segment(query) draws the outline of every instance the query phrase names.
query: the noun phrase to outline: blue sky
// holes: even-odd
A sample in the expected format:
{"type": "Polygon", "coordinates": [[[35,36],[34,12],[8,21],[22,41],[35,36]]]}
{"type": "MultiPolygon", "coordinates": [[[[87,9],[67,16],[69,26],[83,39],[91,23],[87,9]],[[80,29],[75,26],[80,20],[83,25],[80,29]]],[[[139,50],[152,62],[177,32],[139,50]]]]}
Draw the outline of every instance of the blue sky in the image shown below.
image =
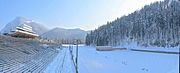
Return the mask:
{"type": "Polygon", "coordinates": [[[67,29],[74,28],[80,28],[86,30],[91,30],[96,28],[104,24],[108,21],[112,21],[118,17],[120,17],[123,15],[127,15],[127,14],[135,11],[136,10],[141,8],[145,5],[158,0],[0,0],[0,29],[2,29],[5,25],[6,24],[11,21],[16,17],[18,16],[22,16],[39,22],[45,24],[46,27],[52,28],[56,27],[69,28],[67,29]]]}

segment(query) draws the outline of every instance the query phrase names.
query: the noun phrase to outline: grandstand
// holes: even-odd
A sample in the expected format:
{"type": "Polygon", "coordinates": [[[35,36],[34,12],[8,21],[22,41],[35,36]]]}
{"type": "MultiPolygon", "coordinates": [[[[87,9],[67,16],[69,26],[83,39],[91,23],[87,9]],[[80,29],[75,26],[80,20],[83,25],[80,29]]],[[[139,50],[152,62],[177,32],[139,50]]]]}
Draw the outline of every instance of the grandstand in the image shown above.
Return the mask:
{"type": "Polygon", "coordinates": [[[12,30],[7,34],[9,34],[14,37],[18,37],[29,38],[35,38],[39,36],[38,34],[37,34],[33,31],[31,26],[24,24],[21,25],[12,30]]]}
{"type": "Polygon", "coordinates": [[[59,52],[59,51],[55,49],[60,48],[56,46],[58,45],[54,45],[52,44],[47,47],[43,47],[43,44],[42,44],[38,41],[34,39],[35,40],[31,40],[20,38],[16,38],[8,36],[0,35],[0,73],[41,73],[45,70],[48,65],[52,61],[54,57],[56,57],[59,52]]]}

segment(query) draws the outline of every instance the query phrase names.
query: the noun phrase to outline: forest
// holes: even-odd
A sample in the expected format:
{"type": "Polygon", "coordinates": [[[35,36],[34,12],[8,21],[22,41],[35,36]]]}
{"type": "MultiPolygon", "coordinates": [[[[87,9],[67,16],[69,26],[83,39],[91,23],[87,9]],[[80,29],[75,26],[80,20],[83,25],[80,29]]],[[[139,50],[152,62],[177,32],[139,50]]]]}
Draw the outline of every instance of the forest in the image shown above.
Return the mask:
{"type": "Polygon", "coordinates": [[[161,1],[153,3],[152,3],[149,5],[144,6],[143,8],[132,13],[128,15],[120,17],[115,20],[111,22],[107,22],[107,24],[105,24],[87,34],[86,39],[86,45],[93,45],[102,46],[107,45],[116,46],[125,44],[130,43],[137,43],[138,45],[147,47],[148,46],[167,47],[175,47],[179,45],[180,45],[180,1],[176,0],[164,0],[166,1],[161,1]]]}

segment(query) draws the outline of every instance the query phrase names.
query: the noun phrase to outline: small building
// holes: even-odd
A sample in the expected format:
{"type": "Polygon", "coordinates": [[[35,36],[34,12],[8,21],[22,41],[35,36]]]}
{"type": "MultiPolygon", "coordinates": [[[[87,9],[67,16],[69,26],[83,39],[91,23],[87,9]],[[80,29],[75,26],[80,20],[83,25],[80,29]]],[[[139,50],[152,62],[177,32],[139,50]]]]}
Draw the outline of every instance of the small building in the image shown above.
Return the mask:
{"type": "Polygon", "coordinates": [[[107,51],[120,50],[127,50],[127,48],[114,48],[111,46],[96,46],[96,50],[99,51],[107,51]]]}
{"type": "Polygon", "coordinates": [[[35,38],[39,36],[38,34],[37,34],[33,31],[31,26],[24,24],[23,24],[19,26],[9,32],[8,34],[14,37],[18,37],[27,38],[35,38]]]}
{"type": "Polygon", "coordinates": [[[96,46],[96,50],[101,51],[110,51],[114,49],[110,46],[96,46]]]}

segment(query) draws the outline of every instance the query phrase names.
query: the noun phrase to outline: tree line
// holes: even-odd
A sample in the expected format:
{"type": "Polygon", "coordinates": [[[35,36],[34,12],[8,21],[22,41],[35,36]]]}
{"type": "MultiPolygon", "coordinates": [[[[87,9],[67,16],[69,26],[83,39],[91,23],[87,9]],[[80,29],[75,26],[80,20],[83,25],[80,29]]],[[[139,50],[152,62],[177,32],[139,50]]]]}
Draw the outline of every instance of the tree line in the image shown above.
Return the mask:
{"type": "Polygon", "coordinates": [[[141,10],[138,10],[126,16],[122,16],[121,18],[117,18],[117,19],[111,22],[106,22],[108,23],[90,32],[86,37],[86,45],[95,45],[99,46],[108,45],[114,46],[118,45],[122,45],[126,43],[131,43],[135,42],[139,45],[144,46],[149,46],[168,47],[174,47],[180,45],[180,1],[176,0],[164,0],[166,1],[161,1],[153,3],[149,5],[144,6],[141,10]]]}

